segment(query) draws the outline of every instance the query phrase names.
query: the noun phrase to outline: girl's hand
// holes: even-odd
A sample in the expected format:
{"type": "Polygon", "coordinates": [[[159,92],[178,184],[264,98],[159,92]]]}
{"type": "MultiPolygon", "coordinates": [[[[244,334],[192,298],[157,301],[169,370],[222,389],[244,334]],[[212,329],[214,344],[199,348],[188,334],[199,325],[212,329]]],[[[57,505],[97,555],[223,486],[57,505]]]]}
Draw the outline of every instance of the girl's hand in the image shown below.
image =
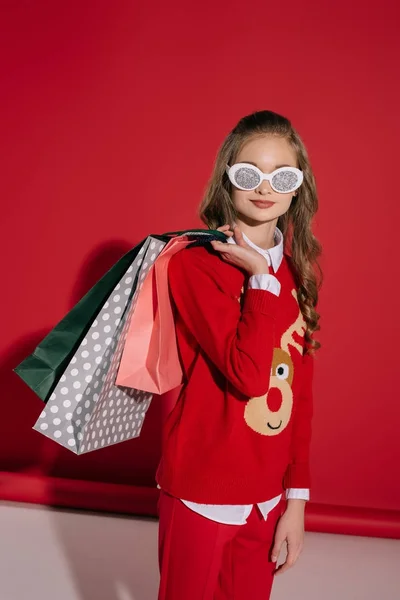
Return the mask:
{"type": "Polygon", "coordinates": [[[247,244],[243,238],[241,230],[237,225],[233,227],[233,232],[226,233],[230,225],[224,225],[217,229],[223,231],[226,235],[233,234],[236,244],[227,244],[214,240],[210,242],[215,251],[220,252],[222,259],[229,263],[239,267],[245,270],[251,275],[256,274],[269,273],[269,267],[266,259],[258,252],[247,244]]]}
{"type": "Polygon", "coordinates": [[[287,552],[286,561],[275,570],[274,574],[279,574],[284,572],[294,565],[298,558],[302,550],[304,542],[304,518],[305,500],[295,499],[289,500],[286,510],[280,518],[277,527],[275,534],[274,546],[272,552],[272,561],[277,562],[284,540],[287,544],[287,552]]]}

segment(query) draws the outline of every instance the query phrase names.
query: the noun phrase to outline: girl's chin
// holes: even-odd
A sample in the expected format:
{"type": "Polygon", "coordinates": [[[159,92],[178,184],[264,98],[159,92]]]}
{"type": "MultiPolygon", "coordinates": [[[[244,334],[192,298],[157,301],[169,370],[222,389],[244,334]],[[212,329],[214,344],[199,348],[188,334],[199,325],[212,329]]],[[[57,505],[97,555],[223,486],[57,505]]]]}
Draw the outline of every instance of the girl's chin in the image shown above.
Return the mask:
{"type": "Polygon", "coordinates": [[[249,224],[252,222],[255,224],[267,222],[277,218],[276,215],[272,214],[271,210],[262,210],[255,208],[253,209],[240,211],[238,209],[238,216],[240,220],[249,224]]]}

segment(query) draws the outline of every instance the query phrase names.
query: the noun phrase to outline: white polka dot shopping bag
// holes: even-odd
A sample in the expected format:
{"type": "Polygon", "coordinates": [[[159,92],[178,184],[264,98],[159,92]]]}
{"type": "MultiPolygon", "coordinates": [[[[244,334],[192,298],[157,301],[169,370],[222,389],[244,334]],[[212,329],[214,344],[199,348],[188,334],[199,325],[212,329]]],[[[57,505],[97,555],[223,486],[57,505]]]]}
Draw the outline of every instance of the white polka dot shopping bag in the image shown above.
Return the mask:
{"type": "Polygon", "coordinates": [[[112,292],[94,321],[52,393],[48,402],[33,428],[75,452],[80,454],[136,437],[139,435],[152,395],[144,391],[126,387],[117,387],[114,383],[128,323],[128,315],[134,311],[139,291],[151,265],[166,243],[149,237],[141,249],[138,257],[112,292]],[[130,304],[128,299],[131,291],[135,270],[140,277],[130,304]],[[131,310],[126,310],[129,304],[131,310]]]}
{"type": "MultiPolygon", "coordinates": [[[[162,286],[166,286],[166,270],[161,267],[168,259],[162,258],[162,251],[168,242],[172,243],[171,236],[186,236],[179,240],[181,248],[190,243],[197,245],[213,239],[221,239],[221,232],[209,230],[189,230],[167,234],[148,236],[131,254],[130,264],[125,263],[105,282],[114,286],[93,318],[82,327],[83,314],[79,314],[81,321],[74,331],[78,341],[60,365],[60,359],[53,360],[58,370],[52,365],[47,346],[57,353],[58,348],[56,334],[65,331],[65,326],[72,321],[71,314],[75,312],[75,322],[79,303],[54,329],[26,360],[13,370],[43,399],[48,401],[33,428],[78,455],[128,440],[139,436],[145,416],[154,392],[160,393],[180,384],[181,373],[175,368],[174,378],[169,376],[168,364],[163,371],[163,352],[165,343],[165,356],[171,356],[171,326],[162,333],[162,327],[154,321],[153,328],[157,327],[157,336],[149,335],[147,344],[137,344],[135,353],[135,332],[140,323],[135,316],[135,310],[144,285],[148,287],[152,281],[156,282],[156,266],[163,279],[162,286]],[[43,381],[43,373],[49,379],[46,369],[41,370],[39,361],[44,358],[48,361],[44,364],[55,382],[51,388],[48,381],[43,381]],[[116,378],[123,354],[124,368],[117,383],[116,378]],[[129,369],[129,358],[133,359],[133,368],[129,369]],[[125,352],[125,343],[128,339],[129,352],[125,352]],[[116,275],[121,276],[115,286],[116,275]],[[33,369],[37,363],[39,374],[33,369]],[[158,341],[154,347],[155,337],[158,341]]],[[[97,288],[97,297],[93,292],[112,270],[86,294],[98,300],[101,296],[97,288]]],[[[62,335],[59,344],[65,354],[65,341],[62,335]]],[[[141,309],[154,309],[141,301],[141,309]]],[[[175,355],[175,367],[179,359],[175,355]]],[[[172,341],[176,344],[175,336],[172,341]]]]}

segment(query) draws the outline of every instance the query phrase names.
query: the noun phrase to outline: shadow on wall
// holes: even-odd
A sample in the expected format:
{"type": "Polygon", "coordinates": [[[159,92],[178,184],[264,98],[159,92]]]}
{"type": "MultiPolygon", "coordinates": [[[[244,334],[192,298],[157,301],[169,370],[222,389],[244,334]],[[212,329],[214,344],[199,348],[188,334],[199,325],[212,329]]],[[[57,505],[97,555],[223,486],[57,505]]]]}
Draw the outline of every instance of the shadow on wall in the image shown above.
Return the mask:
{"type": "MultiPolygon", "coordinates": [[[[42,401],[30,390],[12,369],[34,350],[49,330],[38,330],[18,340],[8,349],[0,366],[0,379],[2,390],[2,411],[0,445],[0,471],[7,471],[102,482],[155,487],[154,475],[158,464],[161,448],[162,412],[159,408],[158,396],[155,395],[146,416],[140,437],[106,448],[78,456],[36,431],[32,428],[44,406],[42,401]]],[[[120,258],[139,242],[134,242],[132,246],[123,241],[112,241],[101,245],[91,252],[84,262],[72,291],[70,306],[71,309],[107,271],[120,258]]]]}

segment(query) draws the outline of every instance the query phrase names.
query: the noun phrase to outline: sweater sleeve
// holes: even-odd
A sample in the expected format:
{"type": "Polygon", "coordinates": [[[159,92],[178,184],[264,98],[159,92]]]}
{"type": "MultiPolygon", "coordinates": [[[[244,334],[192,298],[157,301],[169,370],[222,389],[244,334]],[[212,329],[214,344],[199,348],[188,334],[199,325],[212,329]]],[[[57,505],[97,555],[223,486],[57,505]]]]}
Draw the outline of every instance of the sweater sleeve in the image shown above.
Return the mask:
{"type": "Polygon", "coordinates": [[[275,316],[279,300],[277,296],[266,290],[249,288],[245,290],[242,310],[238,300],[224,290],[218,271],[207,257],[203,258],[193,249],[184,249],[171,257],[168,267],[168,275],[170,292],[180,317],[199,345],[208,357],[231,383],[244,395],[250,397],[262,395],[268,392],[274,345],[275,316]]]}
{"type": "Polygon", "coordinates": [[[314,357],[309,354],[303,355],[302,370],[302,380],[294,416],[291,446],[291,459],[284,478],[284,485],[285,489],[294,488],[310,488],[311,480],[309,465],[309,455],[312,427],[313,405],[313,389],[314,357]]]}

